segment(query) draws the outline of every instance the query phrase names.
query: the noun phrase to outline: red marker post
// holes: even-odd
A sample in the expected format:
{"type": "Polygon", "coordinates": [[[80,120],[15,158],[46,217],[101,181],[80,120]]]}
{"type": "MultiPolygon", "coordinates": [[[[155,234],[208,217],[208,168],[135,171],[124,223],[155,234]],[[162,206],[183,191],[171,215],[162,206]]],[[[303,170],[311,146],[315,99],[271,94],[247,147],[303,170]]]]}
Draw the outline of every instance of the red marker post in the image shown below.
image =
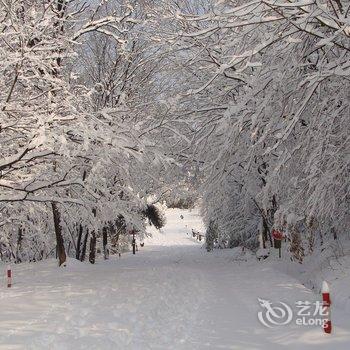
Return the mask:
{"type": "Polygon", "coordinates": [[[7,268],[7,286],[9,289],[12,285],[12,271],[10,265],[8,265],[7,268]]]}
{"type": "Polygon", "coordinates": [[[330,334],[332,330],[331,315],[330,304],[331,306],[330,292],[328,283],[325,281],[323,281],[322,286],[322,291],[323,305],[325,317],[323,328],[325,333],[330,334]]]}
{"type": "Polygon", "coordinates": [[[284,237],[283,233],[279,231],[274,229],[272,232],[272,236],[274,240],[274,247],[277,249],[279,249],[279,258],[281,258],[281,244],[282,240],[284,237]]]}

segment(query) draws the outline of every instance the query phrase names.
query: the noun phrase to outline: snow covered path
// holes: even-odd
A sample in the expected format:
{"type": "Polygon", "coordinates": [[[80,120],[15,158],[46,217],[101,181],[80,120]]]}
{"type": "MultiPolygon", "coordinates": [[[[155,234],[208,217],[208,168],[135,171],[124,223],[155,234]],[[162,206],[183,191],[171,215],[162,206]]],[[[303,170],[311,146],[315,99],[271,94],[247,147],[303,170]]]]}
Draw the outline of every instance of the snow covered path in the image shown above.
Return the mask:
{"type": "Polygon", "coordinates": [[[12,289],[0,288],[0,350],[25,349],[114,349],[250,349],[348,349],[350,342],[350,320],[339,310],[334,310],[335,334],[327,337],[319,327],[303,327],[292,324],[275,328],[266,328],[258,322],[257,314],[261,309],[257,297],[277,302],[281,300],[293,305],[298,300],[316,301],[316,296],[290,277],[278,271],[269,263],[259,264],[253,260],[245,262],[233,257],[231,250],[208,253],[188,234],[190,227],[198,227],[200,223],[196,214],[185,212],[185,219],[181,221],[179,211],[169,211],[168,223],[164,234],[154,233],[154,237],[146,240],[145,246],[136,255],[124,254],[121,259],[113,258],[106,262],[100,261],[94,266],[71,261],[67,269],[58,269],[53,261],[14,266],[15,283],[12,289]]]}

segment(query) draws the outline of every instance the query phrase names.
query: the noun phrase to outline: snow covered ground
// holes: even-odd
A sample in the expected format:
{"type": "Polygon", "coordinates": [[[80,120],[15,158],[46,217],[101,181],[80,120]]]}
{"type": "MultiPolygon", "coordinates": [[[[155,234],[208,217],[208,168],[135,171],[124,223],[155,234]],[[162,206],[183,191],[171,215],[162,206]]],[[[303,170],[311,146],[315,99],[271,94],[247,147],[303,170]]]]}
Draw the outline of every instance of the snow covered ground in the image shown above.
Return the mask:
{"type": "Polygon", "coordinates": [[[14,266],[14,286],[7,290],[4,282],[0,290],[0,350],[25,349],[169,349],[299,349],[348,349],[350,342],[350,315],[340,308],[333,308],[334,334],[326,335],[319,326],[298,326],[293,322],[287,325],[268,329],[258,321],[258,312],[262,310],[257,298],[278,302],[283,301],[292,306],[299,300],[317,301],[321,297],[299,283],[297,279],[276,268],[273,262],[258,263],[255,258],[236,250],[219,250],[209,253],[190,235],[191,227],[202,231],[200,218],[196,212],[169,210],[167,214],[168,223],[162,234],[153,230],[153,237],[145,240],[145,246],[134,255],[128,253],[119,258],[113,257],[108,261],[98,261],[96,265],[85,264],[71,260],[66,268],[57,268],[54,260],[14,266]]]}

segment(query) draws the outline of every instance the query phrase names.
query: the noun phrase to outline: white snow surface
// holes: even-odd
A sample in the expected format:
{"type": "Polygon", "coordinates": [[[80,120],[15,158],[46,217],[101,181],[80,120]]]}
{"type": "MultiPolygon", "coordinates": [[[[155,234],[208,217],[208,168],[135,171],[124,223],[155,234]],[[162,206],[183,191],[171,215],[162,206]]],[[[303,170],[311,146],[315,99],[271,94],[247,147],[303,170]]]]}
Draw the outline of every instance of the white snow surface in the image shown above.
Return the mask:
{"type": "Polygon", "coordinates": [[[196,210],[190,211],[167,210],[167,224],[162,233],[152,229],[153,237],[145,239],[145,247],[139,249],[135,256],[128,252],[120,258],[114,257],[107,261],[99,260],[95,265],[69,260],[66,268],[58,268],[54,260],[13,266],[14,283],[12,288],[6,288],[5,280],[0,289],[0,350],[27,349],[75,349],[219,349],[340,349],[348,349],[350,342],[350,315],[340,308],[333,308],[332,316],[334,331],[333,335],[326,335],[320,327],[298,326],[294,323],[274,328],[268,328],[259,323],[257,315],[261,309],[257,298],[270,300],[274,302],[283,301],[292,306],[299,300],[319,301],[322,297],[301,285],[296,278],[275,267],[275,262],[258,262],[252,254],[241,252],[240,248],[229,250],[219,250],[209,253],[190,234],[192,228],[203,232],[201,220],[196,210]]]}

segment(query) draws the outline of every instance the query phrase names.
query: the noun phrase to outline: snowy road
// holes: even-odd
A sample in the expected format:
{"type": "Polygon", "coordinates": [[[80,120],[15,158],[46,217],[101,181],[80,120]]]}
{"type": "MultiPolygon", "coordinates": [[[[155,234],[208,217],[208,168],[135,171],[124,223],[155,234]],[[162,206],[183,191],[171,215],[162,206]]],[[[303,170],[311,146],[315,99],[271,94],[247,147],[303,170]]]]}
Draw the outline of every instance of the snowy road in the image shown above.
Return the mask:
{"type": "Polygon", "coordinates": [[[254,260],[246,262],[234,259],[231,250],[208,253],[194,240],[187,233],[190,227],[199,226],[198,219],[194,214],[185,213],[185,220],[180,220],[178,211],[169,211],[168,224],[164,234],[156,233],[136,255],[126,254],[120,259],[114,258],[106,262],[99,261],[95,266],[71,262],[67,269],[56,269],[54,261],[20,265],[14,268],[15,283],[12,289],[1,288],[0,301],[0,350],[25,349],[114,349],[263,349],[348,349],[350,342],[350,321],[338,310],[334,311],[336,333],[331,336],[324,335],[319,327],[298,326],[294,323],[276,328],[267,328],[259,323],[257,315],[261,309],[257,299],[262,298],[274,301],[284,301],[291,305],[300,300],[314,301],[318,297],[289,276],[277,271],[269,263],[259,264],[254,260]]]}

